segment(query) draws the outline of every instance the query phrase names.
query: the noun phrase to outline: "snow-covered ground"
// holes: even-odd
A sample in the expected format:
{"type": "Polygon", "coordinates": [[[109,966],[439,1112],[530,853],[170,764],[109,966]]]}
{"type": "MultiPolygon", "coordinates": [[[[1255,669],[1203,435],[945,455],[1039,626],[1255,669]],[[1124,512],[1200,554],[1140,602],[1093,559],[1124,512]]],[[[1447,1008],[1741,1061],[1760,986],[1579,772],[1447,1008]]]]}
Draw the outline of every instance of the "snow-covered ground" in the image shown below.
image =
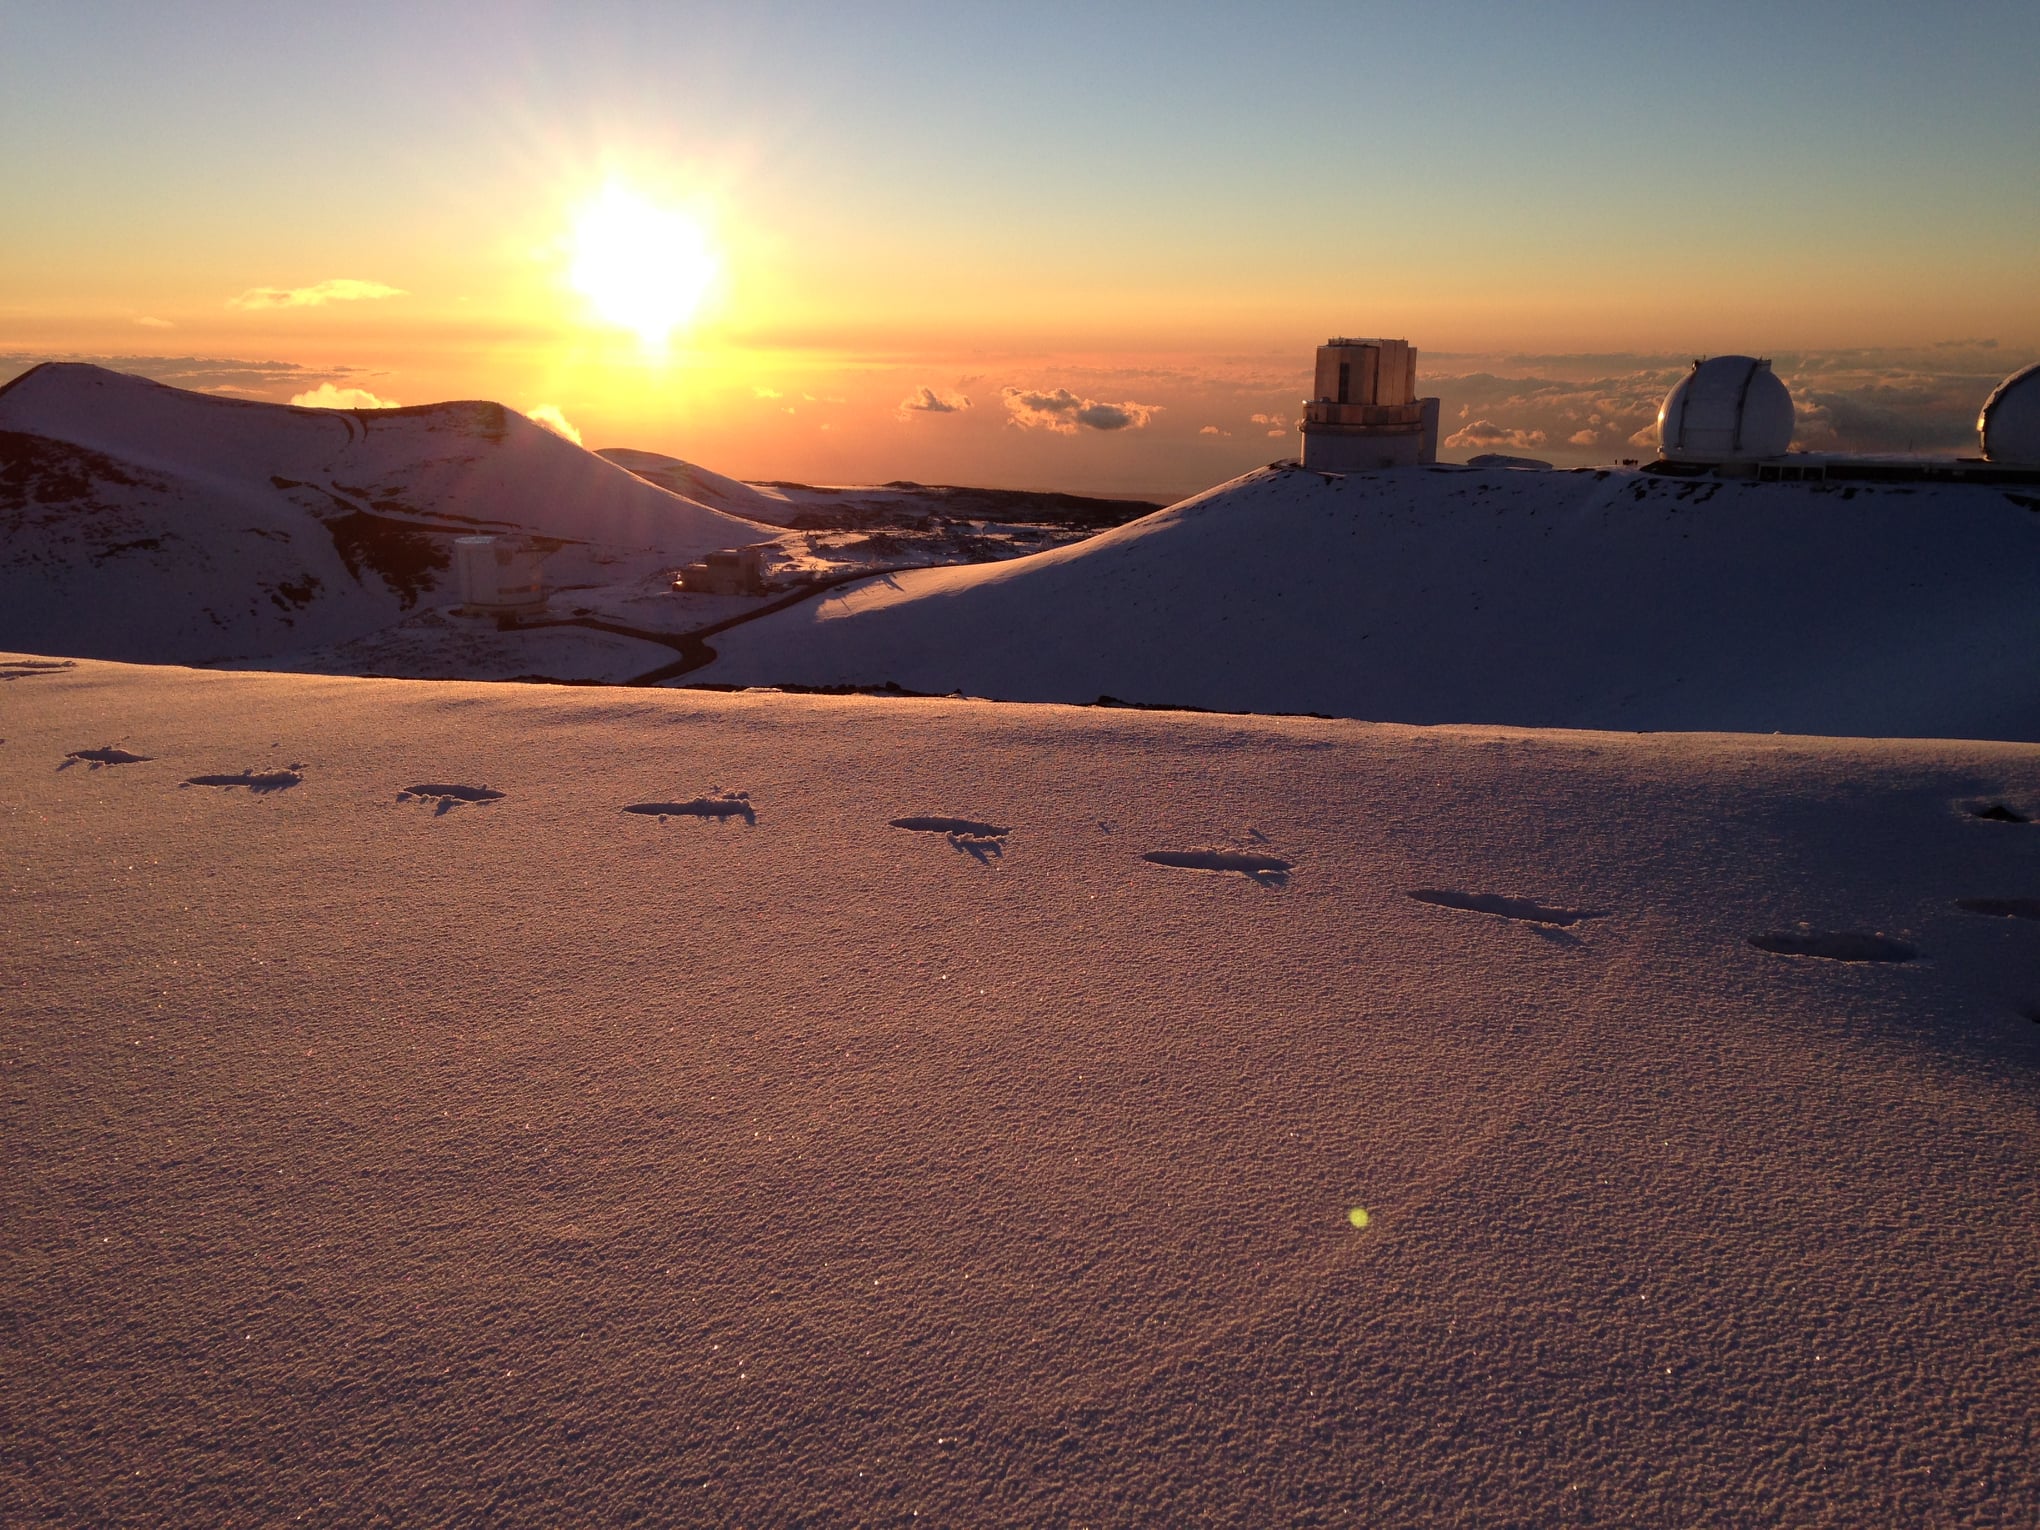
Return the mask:
{"type": "Polygon", "coordinates": [[[308,678],[0,659],[0,842],[5,848],[0,1207],[0,1517],[24,1523],[564,1523],[2029,1525],[2040,1491],[2033,1430],[2040,1294],[2040,823],[2040,749],[2024,745],[1537,732],[886,700],[308,678]]]}
{"type": "Polygon", "coordinates": [[[720,662],[686,679],[742,684],[873,685],[1021,700],[1093,701],[1103,693],[1129,702],[1418,722],[1499,722],[1544,726],[2040,739],[2040,518],[2033,495],[1953,484],[1850,486],[1660,478],[1633,471],[1483,471],[1447,467],[1344,476],[1267,469],[1076,545],[1001,565],[927,571],[843,589],[715,639],[720,662]]]}

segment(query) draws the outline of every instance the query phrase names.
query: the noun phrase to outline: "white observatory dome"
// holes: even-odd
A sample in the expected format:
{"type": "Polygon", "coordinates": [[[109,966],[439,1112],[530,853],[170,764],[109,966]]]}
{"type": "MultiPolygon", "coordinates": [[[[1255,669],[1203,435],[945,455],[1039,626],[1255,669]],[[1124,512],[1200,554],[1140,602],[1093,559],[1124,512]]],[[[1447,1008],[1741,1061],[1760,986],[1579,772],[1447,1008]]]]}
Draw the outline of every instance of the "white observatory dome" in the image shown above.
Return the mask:
{"type": "Polygon", "coordinates": [[[1773,374],[1769,361],[1729,354],[1699,361],[1665,398],[1658,415],[1659,451],[1669,461],[1744,462],[1781,455],[1789,449],[1794,429],[1794,410],[1788,388],[1773,374]]]}
{"type": "Polygon", "coordinates": [[[2040,465],[2040,362],[2007,377],[1988,397],[1977,420],[1983,457],[1993,463],[2040,465]]]}

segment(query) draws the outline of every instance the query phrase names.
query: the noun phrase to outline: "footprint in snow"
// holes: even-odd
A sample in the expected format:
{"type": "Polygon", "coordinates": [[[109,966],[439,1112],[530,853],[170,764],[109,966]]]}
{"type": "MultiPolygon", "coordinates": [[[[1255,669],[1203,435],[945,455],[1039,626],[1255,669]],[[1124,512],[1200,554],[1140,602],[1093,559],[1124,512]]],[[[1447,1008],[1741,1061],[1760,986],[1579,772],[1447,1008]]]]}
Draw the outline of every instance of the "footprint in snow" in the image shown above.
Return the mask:
{"type": "Polygon", "coordinates": [[[0,661],[0,681],[11,681],[44,676],[76,667],[75,660],[29,660],[0,661]]]}
{"type": "Polygon", "coordinates": [[[626,805],[621,810],[627,813],[655,816],[662,822],[671,817],[690,817],[721,821],[740,818],[754,828],[758,818],[746,792],[713,792],[685,801],[648,802],[626,805]]]}
{"type": "Polygon", "coordinates": [[[1405,893],[1409,898],[1426,904],[1552,927],[1569,927],[1582,921],[1607,917],[1610,911],[1574,909],[1542,905],[1532,900],[1501,895],[1438,889],[1416,889],[1405,893]]]}
{"type": "Polygon", "coordinates": [[[910,831],[944,835],[952,849],[969,854],[982,865],[1002,856],[1010,828],[972,819],[931,815],[912,815],[888,821],[891,827],[910,831]]]}
{"type": "Polygon", "coordinates": [[[1876,963],[1902,963],[1914,960],[1918,954],[1917,949],[1908,943],[1877,932],[1816,930],[1803,923],[1792,929],[1753,934],[1747,937],[1749,945],[1771,954],[1808,957],[1843,962],[1876,963]]]}
{"type": "Polygon", "coordinates": [[[1955,906],[1963,911],[1989,917],[2040,921],[2040,898],[1963,898],[1955,900],[1955,906]]]}
{"type": "Polygon", "coordinates": [[[1961,805],[1969,817],[1988,822],[2014,824],[2031,824],[2034,820],[2033,816],[2000,800],[1969,802],[1961,805]]]}
{"type": "Polygon", "coordinates": [[[1148,863],[1174,869],[1223,873],[1237,873],[1265,887],[1285,888],[1294,863],[1277,856],[1212,848],[1181,851],[1154,851],[1145,853],[1141,858],[1148,863]]]}
{"type": "Polygon", "coordinates": [[[60,772],[78,763],[85,763],[91,771],[111,766],[147,762],[151,757],[140,755],[110,745],[105,747],[73,751],[67,755],[63,764],[56,767],[60,772]]]}
{"type": "Polygon", "coordinates": [[[463,804],[488,804],[503,799],[507,793],[484,785],[442,784],[427,783],[407,787],[397,794],[398,800],[434,804],[433,816],[440,816],[463,804]]]}
{"type": "Polygon", "coordinates": [[[287,790],[301,784],[304,778],[301,765],[294,764],[283,769],[260,772],[250,770],[232,774],[201,775],[186,779],[181,785],[229,789],[243,788],[257,795],[287,790]]]}

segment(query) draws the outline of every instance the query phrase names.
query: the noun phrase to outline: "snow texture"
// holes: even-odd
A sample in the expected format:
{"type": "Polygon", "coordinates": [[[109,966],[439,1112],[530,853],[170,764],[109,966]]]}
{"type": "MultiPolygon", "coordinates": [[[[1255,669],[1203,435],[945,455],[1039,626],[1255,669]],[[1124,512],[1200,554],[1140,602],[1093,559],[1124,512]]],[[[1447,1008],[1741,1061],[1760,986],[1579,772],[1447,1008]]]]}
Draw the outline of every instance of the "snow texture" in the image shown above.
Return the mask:
{"type": "Polygon", "coordinates": [[[684,682],[876,686],[1014,700],[1121,701],[1235,711],[1317,713],[1384,721],[2040,740],[2040,514],[2002,490],[1957,484],[1847,485],[1659,478],[1635,472],[1480,471],[1442,467],[1345,476],[1267,469],[1078,544],[995,565],[920,571],[851,586],[716,637],[719,659],[684,682]]]}
{"type": "Polygon", "coordinates": [[[2040,1303],[2040,926],[2017,914],[2040,890],[2040,755],[2033,745],[1429,728],[923,700],[424,683],[1,660],[0,795],[8,887],[0,1061],[0,1517],[25,1524],[416,1523],[2026,1526],[2040,1492],[2033,1428],[2040,1303]],[[701,781],[771,806],[749,830],[655,829],[617,806],[734,799],[701,781]],[[1907,962],[1812,959],[1751,944],[1776,933],[1903,942],[1907,962]],[[397,801],[409,783],[489,782],[501,799],[441,814],[397,801]],[[1197,873],[1189,855],[1286,862],[1285,885],[1197,873]],[[57,767],[106,738],[148,759],[101,771],[57,767]],[[928,853],[976,829],[1003,829],[1001,856],[928,853]]]}

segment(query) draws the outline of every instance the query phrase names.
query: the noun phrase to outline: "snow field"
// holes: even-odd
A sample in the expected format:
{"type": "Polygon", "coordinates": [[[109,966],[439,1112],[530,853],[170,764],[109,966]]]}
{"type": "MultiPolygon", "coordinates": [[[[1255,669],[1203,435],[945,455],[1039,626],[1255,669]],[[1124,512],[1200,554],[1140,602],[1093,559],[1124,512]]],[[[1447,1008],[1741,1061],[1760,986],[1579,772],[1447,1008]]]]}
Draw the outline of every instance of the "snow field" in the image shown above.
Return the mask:
{"type": "Polygon", "coordinates": [[[0,658],[0,808],[10,905],[0,1127],[8,1147],[0,1413],[12,1513],[67,1522],[281,1518],[325,1500],[356,1517],[987,1522],[2019,1523],[2040,1487],[2027,1443],[2036,1324],[2040,926],[2040,749],[2014,745],[1426,728],[909,701],[388,682],[182,671],[0,658]],[[1905,942],[1905,962],[1771,953],[1749,939],[1801,928],[1905,942]]]}

